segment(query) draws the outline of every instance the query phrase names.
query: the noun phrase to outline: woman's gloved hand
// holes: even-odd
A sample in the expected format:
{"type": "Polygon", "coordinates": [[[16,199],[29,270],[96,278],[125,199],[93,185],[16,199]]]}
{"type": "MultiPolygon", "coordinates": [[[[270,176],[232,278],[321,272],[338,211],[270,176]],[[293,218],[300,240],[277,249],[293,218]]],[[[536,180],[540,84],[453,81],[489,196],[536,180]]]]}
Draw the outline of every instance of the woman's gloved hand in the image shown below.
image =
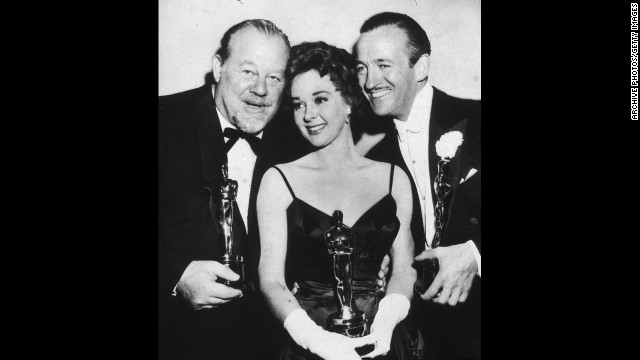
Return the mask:
{"type": "Polygon", "coordinates": [[[375,347],[373,351],[361,357],[363,358],[372,358],[381,355],[385,355],[390,349],[392,334],[395,326],[407,316],[410,306],[410,301],[406,296],[395,293],[387,295],[381,300],[371,328],[370,334],[362,338],[369,343],[375,343],[375,347]]]}
{"type": "Polygon", "coordinates": [[[284,321],[284,326],[294,341],[303,348],[308,350],[326,360],[360,360],[360,357],[354,349],[369,343],[365,337],[357,338],[352,338],[336,333],[325,331],[312,320],[303,309],[297,309],[290,313],[284,321]]]}

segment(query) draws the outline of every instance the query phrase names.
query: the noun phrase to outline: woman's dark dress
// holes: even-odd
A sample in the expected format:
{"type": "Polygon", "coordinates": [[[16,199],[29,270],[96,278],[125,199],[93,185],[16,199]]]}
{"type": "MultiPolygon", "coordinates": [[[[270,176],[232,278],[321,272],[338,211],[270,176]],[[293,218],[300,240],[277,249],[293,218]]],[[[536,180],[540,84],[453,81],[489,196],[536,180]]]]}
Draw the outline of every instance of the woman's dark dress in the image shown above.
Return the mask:
{"type": "MultiPolygon", "coordinates": [[[[292,202],[287,209],[288,238],[285,274],[287,285],[292,289],[294,281],[298,283],[299,289],[295,295],[300,305],[319,326],[325,327],[328,316],[338,310],[339,304],[335,291],[336,282],[333,272],[333,257],[328,253],[323,235],[331,226],[332,216],[321,211],[297,197],[281,170],[275,167],[281,174],[293,198],[292,202]]],[[[400,223],[396,215],[396,203],[391,194],[394,166],[391,166],[389,192],[361,216],[351,228],[356,232],[353,252],[351,256],[353,275],[352,289],[354,302],[359,310],[364,312],[370,326],[377,311],[379,301],[384,297],[384,293],[378,289],[376,282],[382,260],[389,251],[398,232],[400,223]]],[[[391,349],[386,357],[378,357],[375,359],[419,359],[424,351],[422,339],[408,319],[396,325],[392,340],[391,349]]],[[[286,360],[317,359],[314,355],[291,342],[281,358],[286,360]]]]}

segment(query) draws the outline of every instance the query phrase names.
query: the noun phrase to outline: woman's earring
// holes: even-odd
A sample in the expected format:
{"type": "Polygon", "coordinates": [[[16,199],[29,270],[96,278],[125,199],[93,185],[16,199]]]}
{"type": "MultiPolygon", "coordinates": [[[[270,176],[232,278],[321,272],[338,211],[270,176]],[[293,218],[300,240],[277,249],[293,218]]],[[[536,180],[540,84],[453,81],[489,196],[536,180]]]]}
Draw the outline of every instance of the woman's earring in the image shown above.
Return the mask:
{"type": "Polygon", "coordinates": [[[346,124],[349,124],[350,120],[351,109],[349,107],[346,112],[347,115],[346,124]]]}
{"type": "Polygon", "coordinates": [[[351,115],[347,115],[346,124],[349,124],[350,121],[349,116],[351,115]]]}

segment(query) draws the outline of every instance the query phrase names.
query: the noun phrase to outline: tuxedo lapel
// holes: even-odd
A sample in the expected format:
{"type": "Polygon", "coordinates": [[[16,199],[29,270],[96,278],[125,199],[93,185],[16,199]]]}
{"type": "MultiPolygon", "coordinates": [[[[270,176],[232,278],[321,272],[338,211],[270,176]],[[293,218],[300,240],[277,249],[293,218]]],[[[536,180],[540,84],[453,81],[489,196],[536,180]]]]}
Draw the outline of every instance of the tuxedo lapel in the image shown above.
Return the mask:
{"type": "Polygon", "coordinates": [[[466,177],[469,171],[473,168],[479,171],[481,168],[481,142],[480,129],[481,123],[480,116],[474,119],[470,118],[464,135],[465,135],[461,157],[461,170],[460,175],[466,177]]]}
{"type": "Polygon", "coordinates": [[[257,157],[252,177],[251,186],[249,205],[248,213],[249,217],[247,224],[250,232],[253,228],[258,229],[253,225],[256,225],[257,219],[255,215],[255,209],[257,197],[262,177],[268,168],[267,162],[264,156],[261,155],[257,157]]]}
{"type": "MultiPolygon", "coordinates": [[[[222,164],[227,163],[227,156],[224,139],[212,92],[210,86],[205,85],[202,92],[197,100],[194,109],[193,125],[196,126],[199,145],[203,186],[210,191],[210,215],[214,226],[218,228],[218,203],[220,199],[219,191],[222,179],[222,164]]],[[[233,203],[234,210],[233,214],[234,220],[232,225],[234,240],[233,253],[244,255],[246,251],[246,242],[247,233],[244,225],[245,221],[237,207],[237,203],[233,203]]],[[[220,244],[222,252],[224,252],[224,245],[221,240],[220,244]]]]}
{"type": "MultiPolygon", "coordinates": [[[[440,159],[436,151],[435,145],[442,135],[451,131],[458,131],[462,133],[464,140],[466,137],[467,118],[457,118],[451,103],[447,98],[447,95],[434,87],[434,92],[429,129],[429,167],[430,173],[432,194],[435,196],[433,185],[437,172],[437,164],[440,159]]],[[[449,182],[452,186],[452,191],[458,185],[460,178],[460,160],[465,144],[465,140],[450,163],[450,169],[448,174],[449,182]]]]}
{"type": "Polygon", "coordinates": [[[440,159],[436,151],[435,144],[440,138],[444,134],[451,131],[459,131],[463,137],[463,142],[457,150],[455,155],[449,165],[449,170],[447,176],[447,182],[452,186],[449,194],[444,200],[446,215],[445,219],[450,218],[452,210],[453,201],[456,195],[456,188],[458,187],[461,177],[467,173],[461,174],[463,166],[463,156],[467,142],[467,129],[468,119],[454,116],[456,113],[451,102],[446,94],[434,87],[434,96],[432,104],[432,110],[430,122],[429,145],[429,152],[431,188],[435,205],[435,190],[433,185],[438,171],[437,164],[440,159]]]}
{"type": "Polygon", "coordinates": [[[439,106],[437,106],[435,88],[434,89],[434,97],[432,105],[431,117],[429,123],[429,143],[428,148],[429,174],[430,178],[429,187],[431,190],[432,199],[435,199],[435,190],[433,185],[437,174],[437,166],[439,158],[436,152],[435,144],[440,137],[444,132],[441,124],[442,120],[441,119],[442,115],[440,112],[439,106]]]}
{"type": "Polygon", "coordinates": [[[215,106],[213,95],[209,86],[205,85],[202,93],[196,104],[194,117],[195,127],[197,128],[201,159],[201,166],[203,182],[214,185],[219,183],[221,176],[221,164],[227,162],[227,156],[224,145],[225,144],[220,123],[215,106]]]}
{"type": "Polygon", "coordinates": [[[451,131],[458,131],[462,134],[463,138],[463,142],[458,148],[454,157],[451,161],[448,176],[448,181],[451,186],[451,192],[454,193],[456,188],[459,184],[461,176],[462,162],[462,154],[464,153],[466,134],[466,129],[468,121],[466,118],[456,123],[456,124],[451,127],[445,130],[444,133],[451,131]]]}

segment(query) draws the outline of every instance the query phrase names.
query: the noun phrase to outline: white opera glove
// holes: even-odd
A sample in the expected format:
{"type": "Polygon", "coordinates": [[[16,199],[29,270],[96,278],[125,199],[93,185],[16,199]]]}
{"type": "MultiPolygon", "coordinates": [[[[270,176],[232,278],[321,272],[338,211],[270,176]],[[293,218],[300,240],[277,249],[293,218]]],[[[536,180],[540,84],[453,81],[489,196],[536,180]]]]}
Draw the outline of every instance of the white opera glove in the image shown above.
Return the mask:
{"type": "Polygon", "coordinates": [[[410,306],[410,301],[406,296],[395,293],[387,295],[380,301],[376,315],[372,324],[370,334],[366,338],[371,338],[368,342],[375,342],[375,347],[373,351],[363,356],[363,358],[372,358],[381,355],[385,355],[390,349],[390,345],[393,331],[396,325],[405,318],[408,314],[410,306]]]}
{"type": "Polygon", "coordinates": [[[336,333],[325,331],[312,320],[303,309],[296,309],[288,315],[284,322],[284,327],[295,342],[303,348],[308,350],[326,360],[360,360],[360,357],[354,349],[366,344],[365,338],[352,338],[336,333]]]}

